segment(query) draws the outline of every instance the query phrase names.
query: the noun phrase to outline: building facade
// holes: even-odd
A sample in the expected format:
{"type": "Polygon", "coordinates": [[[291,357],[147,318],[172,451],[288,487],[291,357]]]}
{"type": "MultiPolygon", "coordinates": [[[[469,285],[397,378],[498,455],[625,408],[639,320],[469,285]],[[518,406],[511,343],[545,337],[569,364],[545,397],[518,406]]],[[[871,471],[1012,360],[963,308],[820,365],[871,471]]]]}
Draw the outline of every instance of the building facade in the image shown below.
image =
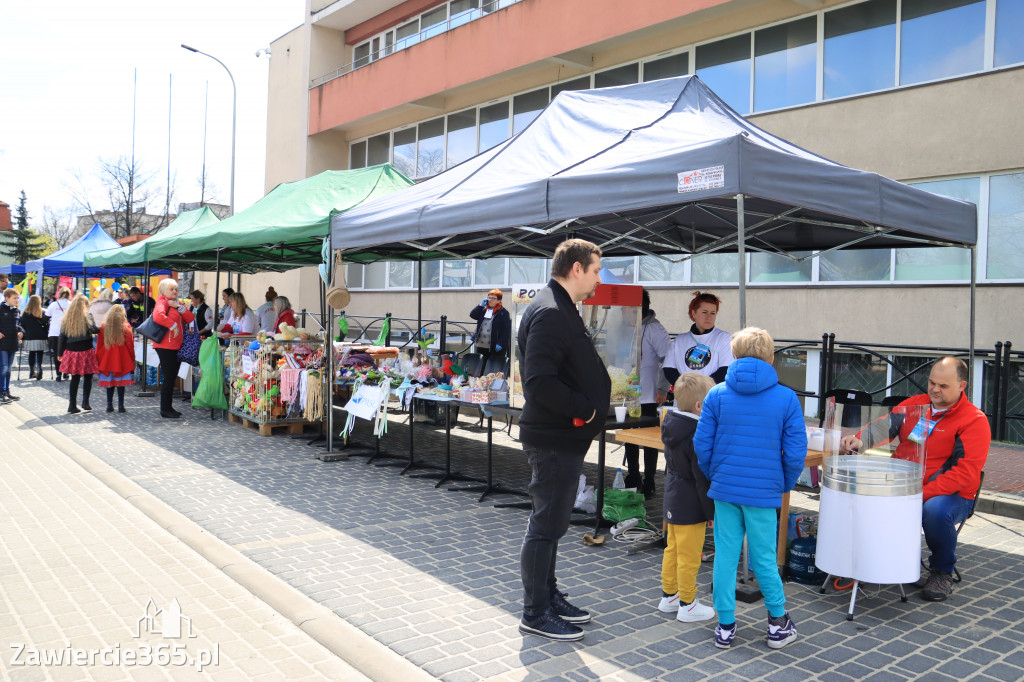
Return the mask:
{"type": "MultiPolygon", "coordinates": [[[[309,0],[306,23],[273,42],[269,92],[266,188],[321,172],[389,162],[414,180],[429,177],[520,132],[561,90],[606,87],[695,73],[739,113],[766,130],[832,160],[973,202],[978,206],[977,289],[977,341],[980,348],[1008,338],[1024,345],[1024,318],[1002,312],[1021,303],[1024,261],[1024,3],[1019,0],[690,0],[622,2],[606,0],[309,0]]],[[[968,346],[971,251],[927,248],[828,253],[796,263],[761,253],[748,254],[747,322],[789,339],[817,339],[829,332],[844,340],[919,346],[968,346]]],[[[729,330],[738,326],[736,254],[715,254],[672,265],[646,257],[606,259],[606,267],[624,281],[648,286],[660,318],[673,333],[689,327],[686,308],[693,289],[710,290],[724,298],[718,325],[729,330]]],[[[423,318],[465,319],[487,289],[547,280],[547,262],[529,259],[457,260],[423,264],[423,318]]],[[[416,317],[417,274],[410,262],[349,266],[350,314],[416,317]]],[[[315,274],[269,275],[311,309],[317,307],[315,274]]],[[[265,288],[262,275],[251,286],[265,288]]]]}

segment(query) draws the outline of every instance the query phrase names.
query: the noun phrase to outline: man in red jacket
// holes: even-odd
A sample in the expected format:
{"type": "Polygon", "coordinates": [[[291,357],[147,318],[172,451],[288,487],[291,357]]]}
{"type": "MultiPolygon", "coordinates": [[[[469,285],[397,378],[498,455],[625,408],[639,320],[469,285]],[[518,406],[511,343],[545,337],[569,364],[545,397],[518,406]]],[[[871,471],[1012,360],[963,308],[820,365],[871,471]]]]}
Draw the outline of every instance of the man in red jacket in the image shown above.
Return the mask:
{"type": "MultiPolygon", "coordinates": [[[[930,575],[915,585],[922,588],[922,598],[928,601],[944,601],[953,591],[957,525],[970,515],[974,498],[981,483],[980,476],[986,462],[991,440],[990,424],[984,413],[970,402],[964,392],[967,385],[968,369],[962,359],[946,356],[936,361],[929,375],[928,393],[911,397],[899,405],[929,405],[927,412],[920,420],[905,419],[898,422],[893,421],[889,439],[899,436],[901,442],[893,456],[900,457],[903,447],[917,447],[909,441],[925,439],[925,468],[923,492],[923,526],[926,542],[931,552],[929,563],[930,575]]],[[[871,436],[875,429],[865,428],[861,435],[842,438],[843,450],[855,450],[881,443],[882,439],[871,436]]]]}

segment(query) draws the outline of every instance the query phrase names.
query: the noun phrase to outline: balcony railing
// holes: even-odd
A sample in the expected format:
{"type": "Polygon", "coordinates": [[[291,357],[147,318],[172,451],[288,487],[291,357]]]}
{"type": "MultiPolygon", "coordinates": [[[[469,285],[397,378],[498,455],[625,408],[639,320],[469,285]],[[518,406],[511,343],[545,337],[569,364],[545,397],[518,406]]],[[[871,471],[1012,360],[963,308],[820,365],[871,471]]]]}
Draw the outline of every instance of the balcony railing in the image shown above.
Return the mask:
{"type": "Polygon", "coordinates": [[[430,38],[444,33],[517,3],[522,0],[482,0],[479,7],[468,9],[450,17],[445,21],[436,23],[422,29],[416,33],[394,39],[393,43],[387,44],[387,33],[394,33],[394,29],[371,40],[371,46],[374,40],[380,45],[379,49],[357,56],[354,60],[320,76],[310,79],[310,90],[327,82],[430,38]]]}

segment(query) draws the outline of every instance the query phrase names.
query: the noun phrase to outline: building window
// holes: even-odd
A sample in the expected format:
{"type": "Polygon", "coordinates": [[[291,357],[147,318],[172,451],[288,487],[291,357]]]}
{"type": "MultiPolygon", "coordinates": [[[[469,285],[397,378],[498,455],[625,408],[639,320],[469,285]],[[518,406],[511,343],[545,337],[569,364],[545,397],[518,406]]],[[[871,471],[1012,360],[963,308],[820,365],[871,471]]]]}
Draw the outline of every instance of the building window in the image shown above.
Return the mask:
{"type": "Polygon", "coordinates": [[[981,70],[984,65],[984,45],[986,4],[984,0],[902,0],[902,10],[900,55],[900,84],[904,85],[940,79],[981,70]]]}
{"type": "Polygon", "coordinates": [[[418,124],[418,138],[416,164],[417,171],[416,176],[420,178],[432,176],[444,170],[444,117],[418,124]]]}
{"type": "Polygon", "coordinates": [[[476,155],[477,151],[477,131],[476,108],[465,111],[447,115],[447,134],[446,167],[454,166],[476,155]]]}
{"type": "MultiPolygon", "coordinates": [[[[811,259],[799,261],[780,255],[764,253],[752,253],[750,259],[749,281],[761,283],[774,282],[810,282],[812,278],[812,263],[811,259]]],[[[793,258],[802,258],[808,256],[811,252],[792,252],[793,258]]]]}
{"type": "Polygon", "coordinates": [[[549,281],[549,269],[550,261],[542,258],[511,258],[509,261],[509,285],[521,284],[542,283],[549,281]]]}
{"type": "Polygon", "coordinates": [[[446,4],[420,15],[420,39],[424,40],[447,31],[448,8],[446,4]]]}
{"type": "Polygon", "coordinates": [[[737,254],[721,253],[711,253],[697,256],[691,259],[691,283],[700,284],[735,283],[739,281],[739,269],[738,258],[737,254]]]}
{"type": "Polygon", "coordinates": [[[750,89],[751,57],[750,34],[744,34],[696,47],[696,74],[722,99],[737,112],[744,115],[750,113],[750,89]]]}
{"type": "Polygon", "coordinates": [[[484,152],[509,138],[509,101],[480,108],[479,143],[479,151],[484,152]]]}
{"type": "Polygon", "coordinates": [[[416,177],[416,127],[394,132],[393,166],[400,172],[410,178],[416,177]]]}
{"type": "Polygon", "coordinates": [[[480,16],[479,7],[479,0],[453,0],[450,4],[450,16],[449,25],[451,29],[474,20],[480,16]]]}
{"type": "Polygon", "coordinates": [[[826,99],[841,97],[894,87],[894,70],[896,46],[896,0],[871,0],[866,2],[824,13],[824,95],[826,99]]]}
{"type": "Polygon", "coordinates": [[[429,288],[438,288],[441,283],[440,273],[441,271],[441,261],[435,260],[423,261],[419,263],[419,267],[422,271],[422,285],[424,289],[429,288]]]}
{"type": "Polygon", "coordinates": [[[388,263],[388,288],[413,288],[417,285],[413,280],[414,266],[415,264],[411,261],[396,261],[388,263]]]}
{"type": "Polygon", "coordinates": [[[826,282],[838,282],[847,281],[852,282],[889,281],[891,268],[891,249],[852,249],[846,250],[831,251],[818,257],[819,265],[819,281],[826,282]]]}
{"type": "Polygon", "coordinates": [[[442,287],[448,287],[459,288],[470,287],[472,282],[472,260],[466,259],[448,260],[443,261],[443,268],[442,287]]]}
{"type": "Polygon", "coordinates": [[[385,133],[368,139],[368,154],[367,165],[373,166],[390,162],[390,133],[385,133]]]}
{"type": "Polygon", "coordinates": [[[994,63],[996,67],[1024,62],[1024,42],[1021,38],[1024,33],[1024,0],[998,0],[996,7],[995,38],[995,50],[994,63]]]}
{"type": "Polygon", "coordinates": [[[352,263],[346,263],[346,287],[353,289],[363,289],[363,281],[364,267],[362,264],[352,263]]]}
{"type": "Polygon", "coordinates": [[[988,236],[987,279],[1024,279],[1024,172],[991,176],[990,183],[988,221],[988,236]]]}
{"type": "Polygon", "coordinates": [[[383,261],[366,264],[364,268],[363,289],[382,289],[386,288],[386,279],[388,268],[388,263],[383,261]]]}
{"type": "Polygon", "coordinates": [[[646,82],[667,78],[689,75],[689,52],[682,52],[678,54],[646,62],[643,65],[643,81],[646,82]]]}
{"type": "MultiPolygon", "coordinates": [[[[926,248],[896,248],[896,264],[894,279],[898,281],[912,280],[925,281],[970,281],[970,253],[968,249],[953,247],[928,247],[926,248]]],[[[966,178],[909,183],[914,186],[932,193],[971,202],[978,206],[980,199],[980,178],[966,178]]]]}
{"type": "Polygon", "coordinates": [[[754,41],[754,110],[761,111],[799,105],[814,101],[816,96],[817,20],[814,16],[756,31],[754,41]]]}
{"type": "Polygon", "coordinates": [[[493,259],[474,260],[474,285],[479,287],[482,286],[501,286],[505,284],[506,280],[506,267],[507,259],[501,258],[491,258],[493,259]]]}
{"type": "Polygon", "coordinates": [[[632,63],[594,74],[594,88],[612,87],[622,85],[634,84],[639,82],[639,63],[632,63]]]}
{"type": "Polygon", "coordinates": [[[366,153],[367,145],[366,141],[356,142],[350,145],[350,158],[349,169],[355,169],[364,168],[366,165],[366,153]]]}
{"type": "MultiPolygon", "coordinates": [[[[653,256],[639,256],[638,282],[647,283],[685,282],[685,262],[681,261],[677,262],[653,256]]],[[[671,258],[681,258],[678,254],[671,258]]]]}
{"type": "Polygon", "coordinates": [[[513,135],[517,134],[527,127],[549,103],[549,92],[547,87],[513,97],[513,135]]]}
{"type": "Polygon", "coordinates": [[[553,100],[560,92],[567,91],[574,91],[591,89],[591,78],[589,75],[572,80],[560,83],[551,86],[551,99],[553,100]]]}
{"type": "Polygon", "coordinates": [[[635,283],[635,257],[605,257],[601,259],[602,271],[606,271],[619,280],[618,283],[631,284],[635,283]]]}
{"type": "Polygon", "coordinates": [[[419,21],[418,18],[399,27],[396,30],[395,50],[400,50],[405,49],[419,42],[420,38],[419,33],[419,21]]]}

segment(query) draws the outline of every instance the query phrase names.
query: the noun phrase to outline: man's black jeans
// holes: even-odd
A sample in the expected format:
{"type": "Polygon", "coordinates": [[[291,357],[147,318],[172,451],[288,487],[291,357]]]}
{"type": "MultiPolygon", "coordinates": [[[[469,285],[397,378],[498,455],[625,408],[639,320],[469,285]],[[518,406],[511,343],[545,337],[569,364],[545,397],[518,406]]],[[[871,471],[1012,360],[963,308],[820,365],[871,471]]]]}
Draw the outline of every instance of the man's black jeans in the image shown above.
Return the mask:
{"type": "Polygon", "coordinates": [[[528,618],[537,617],[549,608],[551,598],[556,589],[555,567],[558,542],[567,532],[576,495],[579,477],[585,453],[573,454],[561,451],[523,446],[532,468],[532,478],[528,489],[532,502],[532,509],[521,552],[521,571],[524,588],[524,616],[528,618]]]}

